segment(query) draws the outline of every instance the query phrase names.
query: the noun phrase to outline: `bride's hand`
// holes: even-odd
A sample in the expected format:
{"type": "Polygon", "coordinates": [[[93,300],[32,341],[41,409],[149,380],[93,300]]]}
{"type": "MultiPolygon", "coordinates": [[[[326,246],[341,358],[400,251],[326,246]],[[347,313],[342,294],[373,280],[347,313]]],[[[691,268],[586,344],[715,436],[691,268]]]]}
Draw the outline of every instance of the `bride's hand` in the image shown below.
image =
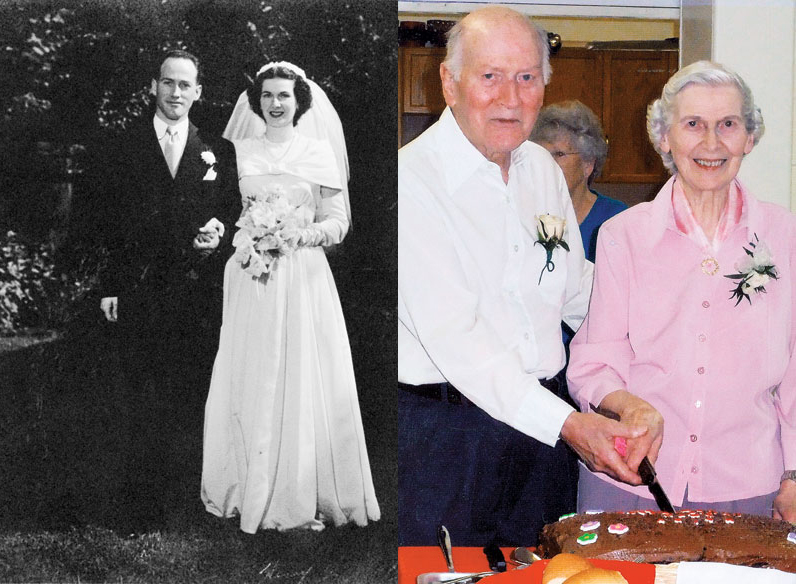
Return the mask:
{"type": "Polygon", "coordinates": [[[193,248],[200,250],[213,250],[217,248],[220,242],[220,238],[223,237],[225,229],[223,224],[215,218],[211,218],[203,227],[199,229],[199,233],[195,237],[193,241],[193,248]]]}

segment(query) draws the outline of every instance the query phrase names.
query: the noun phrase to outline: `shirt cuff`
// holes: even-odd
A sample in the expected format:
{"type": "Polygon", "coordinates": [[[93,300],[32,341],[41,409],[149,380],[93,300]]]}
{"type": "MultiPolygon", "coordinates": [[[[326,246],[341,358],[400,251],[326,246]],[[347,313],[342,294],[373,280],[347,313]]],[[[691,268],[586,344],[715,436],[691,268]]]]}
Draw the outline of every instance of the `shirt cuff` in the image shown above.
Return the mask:
{"type": "Polygon", "coordinates": [[[564,401],[539,384],[538,380],[533,379],[529,381],[525,398],[518,404],[507,423],[516,429],[537,440],[549,446],[554,447],[558,441],[561,430],[566,419],[575,410],[564,401]]]}

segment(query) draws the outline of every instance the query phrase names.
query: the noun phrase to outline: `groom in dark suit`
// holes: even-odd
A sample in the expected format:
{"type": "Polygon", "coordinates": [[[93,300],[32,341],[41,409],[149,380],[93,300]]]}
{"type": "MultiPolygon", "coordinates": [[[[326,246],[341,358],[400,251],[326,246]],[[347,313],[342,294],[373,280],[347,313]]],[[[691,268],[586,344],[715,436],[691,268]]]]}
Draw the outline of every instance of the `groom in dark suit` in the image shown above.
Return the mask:
{"type": "Polygon", "coordinates": [[[192,105],[202,94],[198,59],[183,50],[167,52],[151,88],[156,101],[155,114],[123,134],[109,161],[111,190],[106,227],[109,262],[101,283],[101,307],[106,319],[117,327],[125,370],[127,428],[126,481],[121,503],[133,515],[131,530],[140,531],[159,525],[174,490],[169,471],[173,466],[175,438],[188,432],[201,441],[202,412],[217,344],[222,308],[223,265],[231,253],[231,234],[240,206],[234,150],[228,140],[207,138],[187,118],[192,105]]]}

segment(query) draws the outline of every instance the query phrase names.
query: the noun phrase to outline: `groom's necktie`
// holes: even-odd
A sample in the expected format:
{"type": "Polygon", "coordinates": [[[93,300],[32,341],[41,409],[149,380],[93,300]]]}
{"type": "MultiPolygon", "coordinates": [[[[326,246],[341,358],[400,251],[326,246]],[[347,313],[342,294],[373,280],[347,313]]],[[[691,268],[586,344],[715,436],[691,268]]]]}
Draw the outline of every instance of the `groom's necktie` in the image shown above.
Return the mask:
{"type": "Polygon", "coordinates": [[[167,134],[164,149],[164,155],[170,170],[173,179],[176,175],[178,164],[177,131],[169,125],[166,130],[167,134]]]}

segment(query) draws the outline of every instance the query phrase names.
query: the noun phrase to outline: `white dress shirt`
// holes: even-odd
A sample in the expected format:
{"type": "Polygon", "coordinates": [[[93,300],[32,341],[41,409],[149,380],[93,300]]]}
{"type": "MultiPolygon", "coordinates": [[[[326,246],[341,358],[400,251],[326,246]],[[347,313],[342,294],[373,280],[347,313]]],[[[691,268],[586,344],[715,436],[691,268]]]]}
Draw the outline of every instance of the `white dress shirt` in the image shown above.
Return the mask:
{"type": "MultiPolygon", "coordinates": [[[[186,145],[189,129],[189,120],[186,118],[174,126],[172,131],[176,131],[175,144],[178,153],[177,162],[178,168],[186,145]]],[[[169,138],[167,132],[168,124],[157,116],[154,116],[154,127],[162,152],[165,148],[166,142],[169,138]]]]}
{"type": "Polygon", "coordinates": [[[448,381],[475,404],[495,418],[548,445],[555,445],[564,421],[574,409],[541,385],[538,380],[554,376],[566,365],[560,324],[562,319],[576,331],[586,314],[592,282],[592,264],[585,260],[577,222],[562,171],[544,148],[527,141],[512,152],[508,184],[504,183],[499,166],[486,159],[463,135],[451,111],[446,108],[438,122],[399,152],[399,270],[398,381],[415,385],[448,381]],[[553,251],[554,271],[543,271],[547,254],[537,240],[535,216],[545,214],[567,218],[565,237],[571,251],[558,247],[553,251]]]}

